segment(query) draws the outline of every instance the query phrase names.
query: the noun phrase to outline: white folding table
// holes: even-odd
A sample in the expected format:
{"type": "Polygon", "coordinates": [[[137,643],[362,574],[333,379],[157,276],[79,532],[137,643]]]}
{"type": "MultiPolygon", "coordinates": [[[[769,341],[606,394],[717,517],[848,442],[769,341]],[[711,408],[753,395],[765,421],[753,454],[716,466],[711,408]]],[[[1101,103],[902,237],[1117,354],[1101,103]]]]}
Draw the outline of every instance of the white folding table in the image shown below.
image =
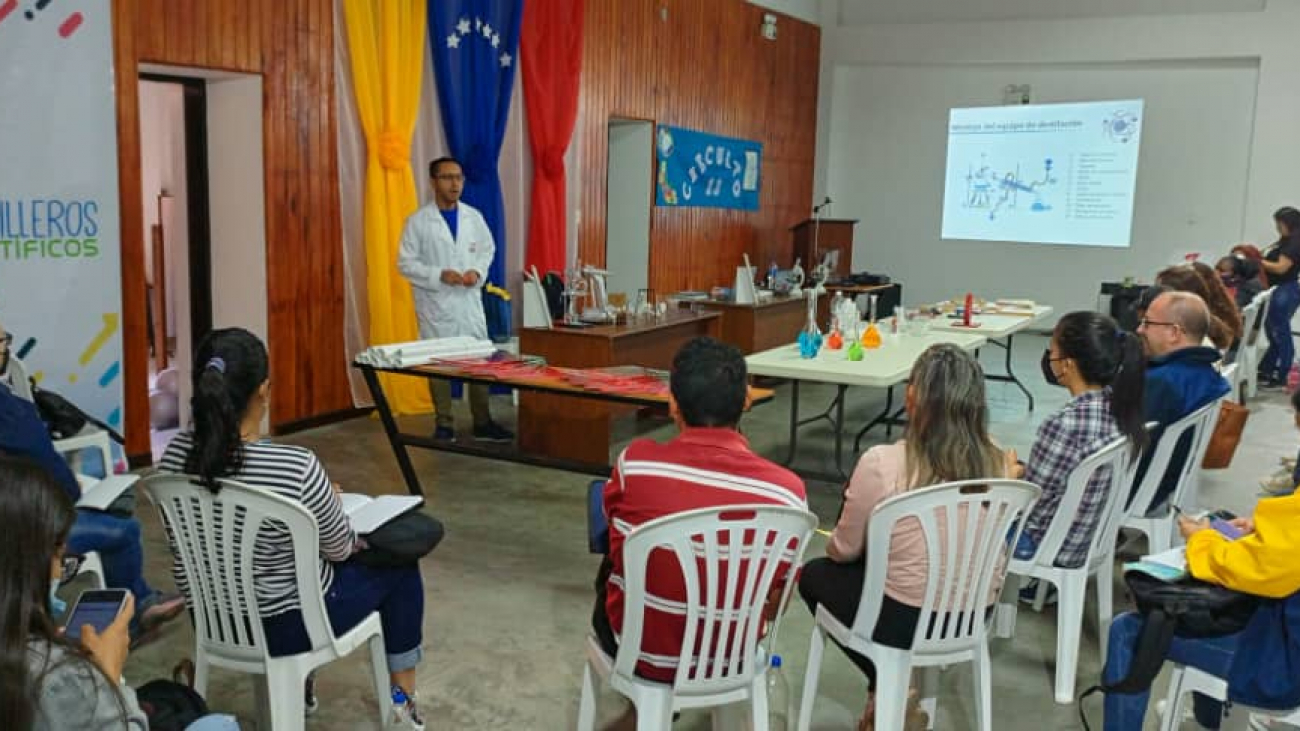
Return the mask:
{"type": "MultiPolygon", "coordinates": [[[[968,351],[976,351],[988,342],[984,334],[975,334],[971,330],[957,331],[933,330],[924,334],[883,335],[881,348],[866,350],[862,361],[848,361],[846,348],[834,350],[824,347],[814,359],[801,358],[797,344],[783,346],[748,356],[746,360],[750,375],[788,379],[792,382],[789,450],[784,464],[792,466],[796,452],[799,427],[821,420],[831,422],[835,435],[835,465],[838,473],[829,479],[836,480],[846,477],[842,464],[845,394],[850,385],[888,389],[885,408],[859,432],[855,445],[855,454],[863,435],[877,425],[886,424],[887,432],[898,420],[893,403],[894,387],[907,380],[915,362],[926,349],[937,343],[951,343],[968,351]],[[822,414],[801,421],[799,417],[799,390],[802,381],[837,385],[837,396],[822,414]]],[[[810,476],[823,476],[805,472],[810,476]]]]}
{"type": "Polygon", "coordinates": [[[992,313],[975,315],[972,320],[973,326],[968,328],[962,325],[962,319],[942,315],[931,320],[930,331],[962,333],[977,333],[987,339],[990,344],[1004,349],[1006,373],[1002,374],[986,373],[986,380],[1014,383],[1027,397],[1031,413],[1034,406],[1034,396],[1015,375],[1012,368],[1012,345],[1014,335],[1046,320],[1053,314],[1053,307],[1037,304],[1029,311],[1021,313],[992,313]]]}

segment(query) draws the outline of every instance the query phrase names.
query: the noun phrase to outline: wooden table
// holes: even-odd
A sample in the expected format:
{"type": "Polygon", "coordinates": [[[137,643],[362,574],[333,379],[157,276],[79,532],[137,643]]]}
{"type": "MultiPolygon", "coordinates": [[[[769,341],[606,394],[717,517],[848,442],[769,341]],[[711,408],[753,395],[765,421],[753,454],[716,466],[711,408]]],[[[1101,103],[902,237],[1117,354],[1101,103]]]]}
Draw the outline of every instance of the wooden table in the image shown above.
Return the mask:
{"type": "MultiPolygon", "coordinates": [[[[670,311],[665,317],[619,325],[606,325],[580,329],[557,327],[553,329],[523,328],[519,331],[520,353],[543,357],[549,365],[564,367],[606,367],[630,364],[669,370],[674,355],[684,343],[698,336],[720,337],[722,316],[717,312],[670,311]]],[[[627,410],[588,400],[581,401],[555,394],[522,392],[519,399],[517,438],[522,451],[595,469],[610,464],[611,417],[627,410]]]]}
{"type": "Polygon", "coordinates": [[[734,302],[714,300],[678,300],[679,306],[700,311],[720,312],[722,316],[719,339],[737,347],[746,355],[776,347],[793,341],[805,323],[807,303],[805,299],[785,296],[776,296],[756,304],[739,304],[734,302]]]}

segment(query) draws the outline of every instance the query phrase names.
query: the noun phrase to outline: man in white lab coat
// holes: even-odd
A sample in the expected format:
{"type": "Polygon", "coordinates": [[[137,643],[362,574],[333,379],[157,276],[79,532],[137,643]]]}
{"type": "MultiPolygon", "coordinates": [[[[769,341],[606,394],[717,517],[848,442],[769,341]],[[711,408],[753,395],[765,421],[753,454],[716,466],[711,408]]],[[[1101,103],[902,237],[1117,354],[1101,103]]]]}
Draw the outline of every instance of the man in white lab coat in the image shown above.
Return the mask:
{"type": "MultiPolygon", "coordinates": [[[[487,339],[488,335],[481,294],[495,250],[492,234],[479,211],[460,201],[464,182],[462,167],[454,158],[444,157],[430,162],[429,171],[434,200],[407,218],[402,236],[398,261],[399,270],[412,286],[420,338],[424,339],[459,336],[487,339]]],[[[473,422],[473,434],[476,441],[508,442],[513,440],[514,434],[491,420],[487,385],[471,385],[468,389],[473,422]]],[[[430,380],[430,386],[436,411],[435,439],[455,441],[451,397],[451,383],[444,380],[430,380]]]]}

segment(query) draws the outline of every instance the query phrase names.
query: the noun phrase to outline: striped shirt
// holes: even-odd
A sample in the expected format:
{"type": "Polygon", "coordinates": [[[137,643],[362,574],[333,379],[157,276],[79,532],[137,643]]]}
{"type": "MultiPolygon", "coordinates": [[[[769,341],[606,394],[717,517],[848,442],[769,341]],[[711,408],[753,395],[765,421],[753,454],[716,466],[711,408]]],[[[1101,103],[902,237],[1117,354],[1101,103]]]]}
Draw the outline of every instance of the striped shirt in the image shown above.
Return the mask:
{"type": "MultiPolygon", "coordinates": [[[[621,634],[624,606],[623,547],[628,535],[639,526],[651,520],[691,510],[728,505],[770,504],[807,509],[804,482],[791,472],[752,453],[744,436],[729,428],[686,428],[675,440],[662,444],[643,439],[632,442],[620,456],[604,492],[604,507],[610,530],[609,559],[613,568],[607,584],[606,613],[616,637],[621,634]]],[[[676,557],[659,550],[652,555],[647,570],[647,608],[637,674],[648,679],[668,682],[673,680],[685,632],[685,582],[676,557]]]]}
{"type": "MultiPolygon", "coordinates": [[[[332,562],[344,561],[351,554],[356,537],[322,466],[310,449],[262,441],[243,445],[242,467],[228,478],[249,486],[262,488],[300,503],[315,517],[319,529],[321,582],[321,591],[328,591],[333,579],[332,562]]],[[[277,522],[268,522],[260,529],[254,553],[255,585],[262,616],[268,617],[300,608],[295,571],[293,546],[287,527],[277,522]]],[[[193,445],[192,433],[182,432],[173,439],[158,466],[163,472],[184,473],[187,456],[193,445]]],[[[173,546],[173,573],[178,587],[189,603],[190,597],[189,586],[173,546]]]]}

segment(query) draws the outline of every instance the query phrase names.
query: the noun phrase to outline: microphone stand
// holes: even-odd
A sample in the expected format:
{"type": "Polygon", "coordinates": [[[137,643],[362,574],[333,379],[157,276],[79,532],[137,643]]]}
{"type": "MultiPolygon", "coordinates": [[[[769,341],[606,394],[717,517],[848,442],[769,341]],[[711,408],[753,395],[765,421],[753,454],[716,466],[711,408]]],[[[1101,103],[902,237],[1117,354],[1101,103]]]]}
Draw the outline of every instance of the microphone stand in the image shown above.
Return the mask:
{"type": "Polygon", "coordinates": [[[819,238],[821,215],[821,210],[830,202],[828,197],[821,204],[814,206],[813,212],[814,216],[814,239],[811,260],[815,267],[821,260],[819,254],[819,238]]]}

